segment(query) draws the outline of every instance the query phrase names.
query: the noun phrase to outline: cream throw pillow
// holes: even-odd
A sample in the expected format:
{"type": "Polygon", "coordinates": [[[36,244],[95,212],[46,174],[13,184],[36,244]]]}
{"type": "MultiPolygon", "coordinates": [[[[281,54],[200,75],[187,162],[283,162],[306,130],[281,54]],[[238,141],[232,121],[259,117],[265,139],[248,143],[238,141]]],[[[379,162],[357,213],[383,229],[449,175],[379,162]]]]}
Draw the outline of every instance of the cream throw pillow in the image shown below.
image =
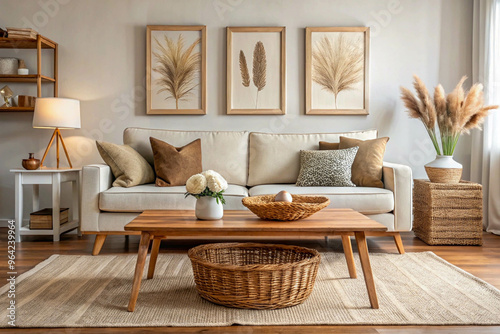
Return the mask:
{"type": "Polygon", "coordinates": [[[113,185],[115,187],[131,187],[148,183],[153,183],[155,179],[154,171],[149,163],[136,151],[128,145],[119,145],[106,142],[96,141],[97,148],[104,162],[109,165],[115,178],[113,185]]]}

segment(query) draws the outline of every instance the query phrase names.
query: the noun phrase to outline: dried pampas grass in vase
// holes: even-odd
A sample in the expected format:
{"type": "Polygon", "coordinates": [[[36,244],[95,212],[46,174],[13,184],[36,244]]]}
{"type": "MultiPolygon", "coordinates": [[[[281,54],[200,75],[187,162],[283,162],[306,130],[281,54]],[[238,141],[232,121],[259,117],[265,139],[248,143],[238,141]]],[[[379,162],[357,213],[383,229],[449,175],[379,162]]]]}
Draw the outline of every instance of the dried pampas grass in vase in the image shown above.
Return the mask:
{"type": "Polygon", "coordinates": [[[459,183],[462,172],[462,165],[453,160],[453,154],[461,134],[470,133],[470,129],[479,128],[490,110],[498,109],[498,106],[484,106],[483,86],[479,83],[474,84],[468,92],[464,91],[463,84],[467,78],[463,76],[452,92],[446,95],[441,83],[435,87],[433,99],[419,76],[414,75],[414,88],[417,93],[417,97],[407,88],[401,87],[401,97],[410,117],[421,120],[429,135],[436,151],[436,159],[425,166],[428,175],[431,182],[446,183],[459,183]]]}

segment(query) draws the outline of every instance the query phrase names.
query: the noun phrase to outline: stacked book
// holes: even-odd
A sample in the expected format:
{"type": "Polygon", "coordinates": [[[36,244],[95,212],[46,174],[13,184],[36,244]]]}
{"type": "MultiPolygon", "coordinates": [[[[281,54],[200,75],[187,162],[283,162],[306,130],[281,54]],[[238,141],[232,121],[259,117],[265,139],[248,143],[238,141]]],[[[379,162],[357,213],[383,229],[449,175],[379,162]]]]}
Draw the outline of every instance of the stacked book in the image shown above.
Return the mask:
{"type": "Polygon", "coordinates": [[[11,38],[21,38],[32,39],[36,39],[37,35],[36,31],[30,28],[7,28],[8,37],[11,38]]]}

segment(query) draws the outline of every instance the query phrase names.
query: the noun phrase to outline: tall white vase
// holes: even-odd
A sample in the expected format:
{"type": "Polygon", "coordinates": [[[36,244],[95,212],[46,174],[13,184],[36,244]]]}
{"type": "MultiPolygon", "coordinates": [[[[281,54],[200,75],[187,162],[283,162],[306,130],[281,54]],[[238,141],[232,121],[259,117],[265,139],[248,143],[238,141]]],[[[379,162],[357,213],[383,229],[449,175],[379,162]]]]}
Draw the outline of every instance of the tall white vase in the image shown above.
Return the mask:
{"type": "Polygon", "coordinates": [[[436,159],[433,161],[425,165],[425,168],[430,181],[437,183],[459,183],[461,178],[463,166],[459,163],[453,160],[453,156],[441,155],[436,155],[436,159]]]}
{"type": "Polygon", "coordinates": [[[221,202],[217,203],[216,199],[207,195],[196,200],[195,213],[197,218],[203,220],[220,220],[223,216],[223,206],[221,202]]]}

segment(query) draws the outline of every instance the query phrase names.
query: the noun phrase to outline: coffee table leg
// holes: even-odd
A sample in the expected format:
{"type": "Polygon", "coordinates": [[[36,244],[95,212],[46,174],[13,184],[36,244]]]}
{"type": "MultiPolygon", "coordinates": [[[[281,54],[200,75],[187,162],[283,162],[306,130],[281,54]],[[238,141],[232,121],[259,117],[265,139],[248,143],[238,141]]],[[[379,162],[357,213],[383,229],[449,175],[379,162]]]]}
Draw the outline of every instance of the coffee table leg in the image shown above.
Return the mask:
{"type": "Polygon", "coordinates": [[[354,259],[351,242],[349,235],[341,235],[343,248],[347,264],[350,277],[351,278],[355,278],[357,277],[355,264],[354,259]]]}
{"type": "Polygon", "coordinates": [[[151,279],[153,278],[156,264],[160,246],[161,242],[161,237],[154,237],[150,257],[147,279],[151,279]]]}
{"type": "Polygon", "coordinates": [[[137,260],[134,277],[133,285],[130,299],[128,307],[129,313],[134,311],[139,292],[146,259],[150,241],[150,234],[147,232],[142,232],[139,247],[137,260]]]}
{"type": "Polygon", "coordinates": [[[364,232],[355,232],[355,236],[357,244],[362,268],[368,293],[371,306],[375,309],[379,308],[377,296],[373,277],[369,258],[367,245],[366,241],[366,237],[364,232]]]}

